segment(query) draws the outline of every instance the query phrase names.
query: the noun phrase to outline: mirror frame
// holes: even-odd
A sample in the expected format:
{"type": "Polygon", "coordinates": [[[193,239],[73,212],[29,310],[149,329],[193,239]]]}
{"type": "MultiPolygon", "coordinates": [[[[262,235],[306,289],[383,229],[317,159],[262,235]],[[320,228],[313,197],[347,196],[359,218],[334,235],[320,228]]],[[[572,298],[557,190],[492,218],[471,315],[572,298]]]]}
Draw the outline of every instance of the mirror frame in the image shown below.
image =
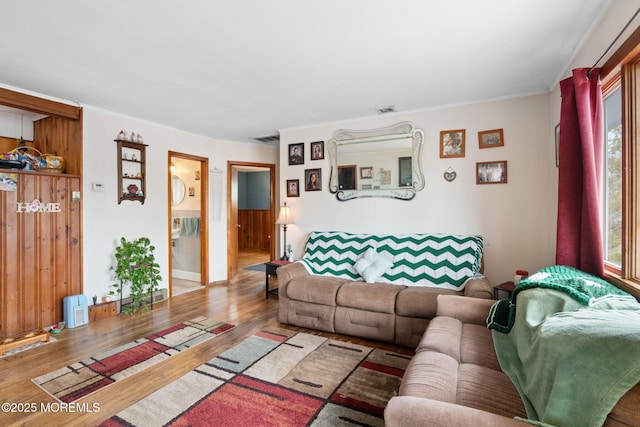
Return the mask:
{"type": "Polygon", "coordinates": [[[186,185],[182,179],[177,175],[172,173],[171,178],[172,185],[171,190],[172,188],[171,195],[171,200],[172,206],[177,206],[181,204],[184,199],[186,195],[186,185]],[[182,194],[180,200],[176,203],[177,194],[175,194],[174,187],[173,182],[174,184],[174,179],[179,181],[182,186],[181,185],[182,190],[182,194]]]}
{"type": "Polygon", "coordinates": [[[345,201],[357,198],[373,197],[390,198],[405,200],[410,200],[414,198],[416,193],[424,188],[425,182],[421,164],[421,151],[424,140],[424,132],[420,129],[416,129],[411,122],[402,122],[394,125],[382,128],[367,130],[354,130],[340,129],[334,132],[333,137],[329,142],[328,149],[331,161],[331,174],[329,182],[329,191],[336,194],[338,200],[345,201]],[[412,182],[410,186],[381,189],[364,189],[339,190],[338,173],[339,167],[337,153],[338,147],[342,145],[387,141],[391,142],[411,139],[412,182]]]}

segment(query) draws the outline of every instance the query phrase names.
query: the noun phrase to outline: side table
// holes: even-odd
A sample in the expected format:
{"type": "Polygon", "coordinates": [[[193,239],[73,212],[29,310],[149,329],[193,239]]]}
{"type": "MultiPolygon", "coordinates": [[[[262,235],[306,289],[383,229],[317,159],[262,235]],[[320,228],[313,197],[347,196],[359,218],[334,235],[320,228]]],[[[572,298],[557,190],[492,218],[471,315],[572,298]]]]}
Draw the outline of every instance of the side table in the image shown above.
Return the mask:
{"type": "Polygon", "coordinates": [[[291,262],[284,260],[272,260],[272,261],[265,263],[265,273],[266,271],[265,280],[265,296],[268,300],[269,295],[273,295],[278,296],[278,288],[273,289],[269,290],[269,279],[270,275],[275,275],[278,268],[284,265],[290,264],[291,262]]]}
{"type": "Polygon", "coordinates": [[[509,281],[502,283],[493,287],[493,294],[495,300],[497,300],[499,295],[499,291],[503,291],[507,293],[507,297],[510,298],[513,291],[515,287],[515,285],[513,281],[509,281]]]}

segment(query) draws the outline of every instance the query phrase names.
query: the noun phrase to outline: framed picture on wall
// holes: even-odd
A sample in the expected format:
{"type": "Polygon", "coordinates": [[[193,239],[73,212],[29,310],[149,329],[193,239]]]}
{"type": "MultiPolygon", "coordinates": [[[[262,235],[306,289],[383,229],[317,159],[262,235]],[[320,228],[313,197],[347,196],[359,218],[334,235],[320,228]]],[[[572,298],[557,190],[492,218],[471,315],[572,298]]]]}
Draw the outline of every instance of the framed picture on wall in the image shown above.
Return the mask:
{"type": "Polygon", "coordinates": [[[343,166],[338,166],[338,190],[356,190],[356,165],[345,165],[343,166]]]}
{"type": "Polygon", "coordinates": [[[324,159],[324,141],[316,141],[318,142],[313,142],[310,144],[311,152],[311,160],[319,160],[324,159]]]}
{"type": "Polygon", "coordinates": [[[507,184],[507,161],[494,161],[492,162],[476,162],[476,184],[507,184]]]}
{"type": "Polygon", "coordinates": [[[478,132],[479,147],[480,149],[497,147],[504,146],[504,142],[503,129],[497,129],[491,130],[478,132]]]}
{"type": "Polygon", "coordinates": [[[360,178],[363,179],[369,179],[373,178],[373,167],[371,166],[368,166],[364,167],[360,167],[360,178]]]}
{"type": "Polygon", "coordinates": [[[465,132],[464,128],[459,130],[445,130],[440,132],[440,158],[448,158],[465,157],[465,132]]]}
{"type": "Polygon", "coordinates": [[[287,186],[287,197],[298,197],[300,196],[299,191],[299,180],[297,179],[286,180],[287,186]]]}
{"type": "Polygon", "coordinates": [[[304,164],[304,143],[297,143],[293,144],[289,144],[289,165],[297,165],[304,164]]]}
{"type": "Polygon", "coordinates": [[[315,169],[305,169],[305,191],[321,191],[321,168],[315,169]]]}

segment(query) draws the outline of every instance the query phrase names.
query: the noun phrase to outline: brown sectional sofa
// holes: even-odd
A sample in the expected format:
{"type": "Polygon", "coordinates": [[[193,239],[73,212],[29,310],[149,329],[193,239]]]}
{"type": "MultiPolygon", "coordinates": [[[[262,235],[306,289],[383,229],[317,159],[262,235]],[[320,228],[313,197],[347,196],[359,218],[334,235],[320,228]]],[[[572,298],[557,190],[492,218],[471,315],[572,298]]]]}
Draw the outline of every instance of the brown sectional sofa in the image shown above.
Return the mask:
{"type": "Polygon", "coordinates": [[[488,280],[482,276],[482,238],[478,236],[466,236],[435,234],[388,235],[382,234],[355,234],[343,232],[311,232],[308,238],[302,260],[278,268],[279,302],[278,321],[284,323],[329,332],[361,337],[411,347],[418,344],[430,320],[436,315],[436,296],[447,294],[489,299],[493,297],[493,290],[488,280]],[[357,272],[359,262],[372,250],[379,256],[386,258],[392,265],[373,282],[362,281],[371,278],[357,272]]]}
{"type": "Polygon", "coordinates": [[[278,318],[279,322],[328,332],[337,333],[393,343],[408,347],[415,347],[422,337],[427,326],[436,313],[436,297],[443,294],[460,295],[477,298],[492,299],[492,286],[486,278],[472,279],[467,283],[463,291],[457,291],[427,287],[411,287],[382,283],[372,284],[331,277],[310,275],[302,263],[296,262],[279,268],[277,272],[279,287],[279,301],[278,318]]]}
{"type": "MultiPolygon", "coordinates": [[[[386,427],[427,426],[519,426],[532,425],[517,420],[513,417],[527,417],[523,403],[516,389],[505,373],[501,371],[494,349],[492,334],[485,322],[493,301],[446,295],[437,296],[437,312],[419,343],[415,355],[407,368],[397,396],[390,400],[385,410],[385,423],[386,427]]],[[[620,399],[607,418],[604,426],[640,426],[640,384],[637,384],[620,399]]]]}

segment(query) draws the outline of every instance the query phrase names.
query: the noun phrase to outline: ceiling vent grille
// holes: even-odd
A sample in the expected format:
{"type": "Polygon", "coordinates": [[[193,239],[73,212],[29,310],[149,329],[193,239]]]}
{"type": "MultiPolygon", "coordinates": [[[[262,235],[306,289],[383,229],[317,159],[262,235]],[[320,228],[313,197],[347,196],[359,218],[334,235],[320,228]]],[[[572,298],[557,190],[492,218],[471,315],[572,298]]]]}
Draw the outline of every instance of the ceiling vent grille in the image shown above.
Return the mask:
{"type": "Polygon", "coordinates": [[[396,111],[396,107],[392,105],[390,106],[388,106],[377,109],[375,110],[380,114],[382,114],[394,112],[396,111]]]}
{"type": "Polygon", "coordinates": [[[276,142],[280,141],[279,134],[275,134],[273,135],[269,135],[257,137],[253,138],[254,140],[265,143],[276,142]]]}

